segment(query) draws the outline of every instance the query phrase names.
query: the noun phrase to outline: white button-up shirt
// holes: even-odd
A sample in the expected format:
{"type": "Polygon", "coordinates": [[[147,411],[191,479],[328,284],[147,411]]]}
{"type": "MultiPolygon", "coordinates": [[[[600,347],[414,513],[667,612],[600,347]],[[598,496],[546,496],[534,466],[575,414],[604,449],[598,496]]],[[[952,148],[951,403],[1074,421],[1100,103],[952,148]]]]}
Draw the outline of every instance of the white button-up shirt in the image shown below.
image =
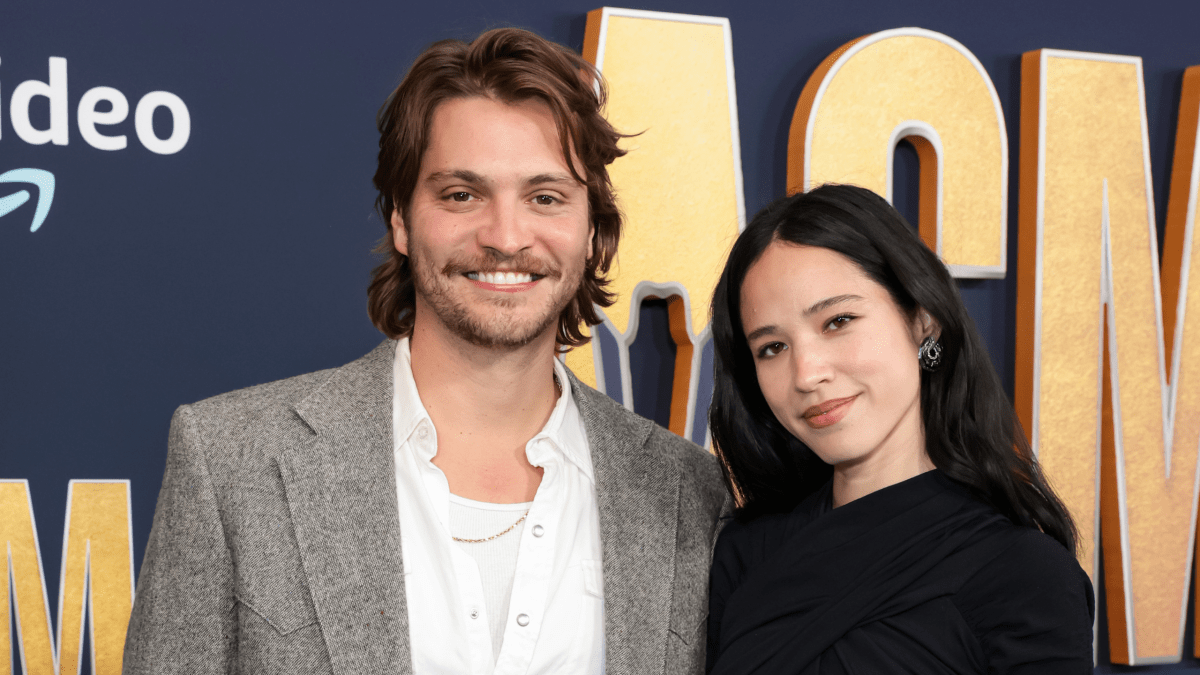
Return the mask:
{"type": "Polygon", "coordinates": [[[454,544],[449,527],[449,487],[443,472],[431,462],[437,451],[437,432],[419,397],[412,375],[409,341],[403,338],[396,347],[393,374],[393,434],[400,527],[414,675],[546,675],[564,673],[603,674],[603,591],[600,531],[593,469],[585,428],[570,391],[570,381],[560,361],[554,360],[555,373],[564,388],[544,428],[525,445],[529,463],[545,470],[522,531],[502,647],[494,660],[482,584],[476,560],[454,544]]]}

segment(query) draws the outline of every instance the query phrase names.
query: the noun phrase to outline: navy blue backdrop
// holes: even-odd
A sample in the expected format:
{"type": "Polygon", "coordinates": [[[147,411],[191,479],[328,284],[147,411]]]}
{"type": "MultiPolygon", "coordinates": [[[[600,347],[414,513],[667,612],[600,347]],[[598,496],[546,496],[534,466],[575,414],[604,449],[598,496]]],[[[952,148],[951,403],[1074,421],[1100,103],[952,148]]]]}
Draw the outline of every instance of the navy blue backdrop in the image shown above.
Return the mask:
{"type": "MultiPolygon", "coordinates": [[[[29,479],[50,596],[56,598],[67,481],[73,478],[131,478],[135,564],[140,566],[163,469],[168,423],[175,406],[229,390],[345,363],[365,353],[381,339],[365,315],[365,289],[382,225],[372,213],[376,111],[416,55],[431,41],[504,25],[523,26],[577,49],[582,45],[586,12],[599,6],[572,0],[394,2],[252,4],[222,0],[185,5],[137,0],[106,3],[6,0],[0,7],[0,172],[27,166],[53,172],[58,185],[49,217],[37,232],[29,232],[35,198],[0,220],[0,477],[29,479]],[[49,57],[67,59],[68,144],[29,145],[15,130],[9,102],[19,82],[49,79],[49,57]],[[138,139],[134,108],[151,91],[170,91],[186,103],[191,122],[189,142],[177,154],[155,155],[138,139]],[[101,131],[128,137],[125,150],[99,151],[81,137],[76,107],[84,92],[99,85],[120,89],[130,104],[126,121],[101,131]]],[[[940,0],[781,3],[641,0],[633,8],[729,17],[731,21],[747,213],[751,214],[784,191],[787,131],[798,95],[817,64],[842,43],[864,34],[908,25],[941,31],[965,44],[990,72],[1005,110],[1010,150],[1010,273],[1006,280],[963,282],[960,287],[1010,393],[1013,368],[1020,54],[1030,49],[1051,48],[1134,55],[1144,58],[1155,206],[1162,225],[1183,69],[1200,63],[1200,5],[1157,0],[965,3],[940,0]]],[[[643,308],[643,329],[632,358],[650,374],[670,371],[672,360],[664,306],[652,303],[643,308]]],[[[634,382],[639,411],[666,423],[669,376],[634,382]]],[[[915,214],[915,157],[901,152],[898,206],[915,214]]],[[[35,97],[29,110],[34,127],[46,128],[50,116],[46,98],[35,97]]],[[[173,117],[162,107],[152,116],[156,137],[170,137],[173,117]]],[[[1181,666],[1152,668],[1200,673],[1200,663],[1188,657],[1181,666]]]]}

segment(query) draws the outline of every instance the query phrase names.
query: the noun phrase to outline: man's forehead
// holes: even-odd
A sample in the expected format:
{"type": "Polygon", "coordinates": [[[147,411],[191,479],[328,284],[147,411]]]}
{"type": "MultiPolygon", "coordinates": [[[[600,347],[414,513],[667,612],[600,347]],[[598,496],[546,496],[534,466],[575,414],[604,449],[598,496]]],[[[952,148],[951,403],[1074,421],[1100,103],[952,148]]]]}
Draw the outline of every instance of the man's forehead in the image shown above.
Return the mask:
{"type": "MultiPolygon", "coordinates": [[[[480,164],[503,154],[506,160],[499,168],[507,170],[518,170],[523,159],[527,165],[540,164],[538,168],[521,176],[522,182],[539,184],[564,183],[583,184],[573,174],[564,157],[562,136],[556,119],[549,105],[537,98],[507,101],[488,96],[468,96],[449,99],[438,104],[433,111],[428,131],[428,142],[421,161],[421,181],[436,181],[473,178],[479,183],[487,180],[491,171],[484,171],[480,164]],[[508,142],[512,147],[503,147],[508,142]]],[[[583,178],[586,173],[568,134],[567,141],[576,175],[583,178]]]]}

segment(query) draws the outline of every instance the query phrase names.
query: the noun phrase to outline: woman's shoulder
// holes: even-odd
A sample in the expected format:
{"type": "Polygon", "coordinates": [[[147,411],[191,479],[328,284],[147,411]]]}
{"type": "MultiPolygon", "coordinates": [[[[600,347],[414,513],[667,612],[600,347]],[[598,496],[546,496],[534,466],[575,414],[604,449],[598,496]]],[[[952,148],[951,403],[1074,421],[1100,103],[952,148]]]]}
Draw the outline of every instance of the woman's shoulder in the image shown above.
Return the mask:
{"type": "Polygon", "coordinates": [[[828,485],[815,493],[810,495],[791,511],[782,513],[763,513],[748,517],[743,513],[726,524],[719,536],[714,555],[714,568],[719,564],[746,569],[769,557],[783,545],[791,534],[828,509],[828,485]]]}
{"type": "Polygon", "coordinates": [[[714,553],[713,565],[743,570],[754,565],[767,557],[782,545],[788,526],[789,514],[772,513],[757,516],[751,519],[734,518],[727,523],[720,533],[714,553]]]}
{"type": "Polygon", "coordinates": [[[958,595],[984,602],[996,596],[1015,597],[1035,594],[1053,584],[1080,593],[1085,586],[1090,593],[1091,582],[1079,564],[1073,552],[1056,539],[1034,527],[1016,524],[973,495],[965,488],[946,477],[942,477],[943,483],[959,495],[964,502],[981,514],[989,516],[987,525],[978,529],[968,540],[967,545],[988,553],[986,559],[967,557],[963,560],[975,560],[960,570],[967,578],[958,595]]]}
{"type": "Polygon", "coordinates": [[[1091,587],[1090,581],[1073,554],[1061,543],[1035,528],[1007,523],[991,536],[1002,537],[1004,547],[992,560],[980,567],[963,588],[977,593],[998,590],[1029,594],[1044,590],[1053,585],[1061,585],[1077,590],[1083,586],[1091,587]]]}
{"type": "Polygon", "coordinates": [[[1091,660],[1094,598],[1091,582],[1072,553],[1056,540],[1034,528],[1007,524],[991,536],[1003,538],[1004,546],[997,555],[974,572],[955,595],[954,603],[979,640],[989,664],[1016,664],[1040,661],[1065,663],[1091,660]]]}

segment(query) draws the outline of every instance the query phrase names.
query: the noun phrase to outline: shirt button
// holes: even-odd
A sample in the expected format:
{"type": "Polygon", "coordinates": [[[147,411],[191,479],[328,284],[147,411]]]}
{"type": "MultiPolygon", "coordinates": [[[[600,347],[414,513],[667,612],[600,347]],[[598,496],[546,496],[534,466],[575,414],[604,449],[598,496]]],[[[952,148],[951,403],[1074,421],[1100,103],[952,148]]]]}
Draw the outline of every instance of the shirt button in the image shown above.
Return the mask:
{"type": "Polygon", "coordinates": [[[524,627],[528,625],[530,621],[530,617],[526,614],[520,614],[516,617],[516,621],[519,626],[524,627]]]}
{"type": "Polygon", "coordinates": [[[532,528],[532,532],[535,537],[542,537],[544,533],[544,529],[542,525],[538,524],[532,528]]]}
{"type": "Polygon", "coordinates": [[[479,615],[479,611],[476,609],[472,609],[469,614],[471,619],[477,619],[479,615]]]}
{"type": "Polygon", "coordinates": [[[421,426],[418,431],[418,436],[423,439],[427,438],[429,434],[427,427],[421,426]]]}

